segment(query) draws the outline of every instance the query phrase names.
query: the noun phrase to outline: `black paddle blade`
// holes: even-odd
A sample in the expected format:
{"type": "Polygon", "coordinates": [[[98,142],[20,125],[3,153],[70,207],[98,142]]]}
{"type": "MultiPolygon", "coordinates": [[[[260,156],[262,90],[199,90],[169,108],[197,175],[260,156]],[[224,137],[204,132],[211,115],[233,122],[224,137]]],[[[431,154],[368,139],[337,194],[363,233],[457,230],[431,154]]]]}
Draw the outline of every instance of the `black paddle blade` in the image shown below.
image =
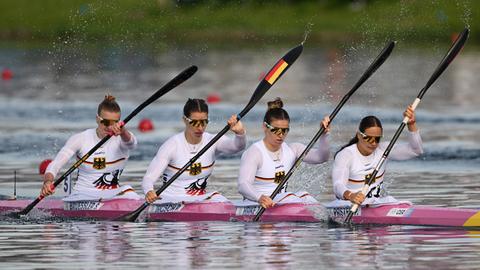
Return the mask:
{"type": "Polygon", "coordinates": [[[469,35],[470,30],[466,27],[458,36],[447,53],[446,54],[426,84],[417,97],[421,99],[427,90],[436,80],[443,72],[449,65],[458,54],[464,46],[469,35]]]}
{"type": "Polygon", "coordinates": [[[125,124],[126,123],[135,116],[142,110],[160,97],[167,93],[174,88],[187,80],[194,75],[197,71],[199,67],[193,65],[183,71],[171,80],[169,82],[156,92],[149,98],[141,104],[129,115],[123,120],[125,124]]]}
{"type": "Polygon", "coordinates": [[[149,206],[149,203],[146,202],[143,204],[138,208],[132,212],[129,213],[123,216],[116,219],[115,220],[115,221],[134,222],[139,216],[143,211],[143,210],[149,206]]]}
{"type": "Polygon", "coordinates": [[[391,54],[396,44],[396,41],[390,41],[384,48],[381,52],[370,65],[360,78],[346,95],[342,99],[340,102],[332,112],[329,117],[331,123],[336,116],[339,111],[348,100],[360,87],[366,81],[375,73],[378,69],[388,58],[391,54]]]}
{"type": "Polygon", "coordinates": [[[352,88],[347,95],[350,95],[354,93],[365,81],[369,79],[376,70],[387,60],[394,48],[396,44],[396,42],[395,41],[391,41],[386,45],[382,51],[372,63],[357,82],[352,88]]]}
{"type": "Polygon", "coordinates": [[[238,114],[239,118],[242,118],[265,94],[278,80],[290,67],[299,57],[303,50],[303,44],[300,44],[285,54],[270,70],[264,77],[259,84],[255,90],[249,102],[245,108],[238,114]]]}

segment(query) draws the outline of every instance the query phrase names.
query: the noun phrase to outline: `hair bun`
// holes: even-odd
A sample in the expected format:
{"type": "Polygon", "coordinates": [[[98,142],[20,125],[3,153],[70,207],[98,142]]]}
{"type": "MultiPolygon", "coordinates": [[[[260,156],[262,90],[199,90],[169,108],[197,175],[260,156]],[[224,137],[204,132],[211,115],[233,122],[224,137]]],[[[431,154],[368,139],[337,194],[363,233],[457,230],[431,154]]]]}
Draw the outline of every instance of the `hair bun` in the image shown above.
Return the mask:
{"type": "Polygon", "coordinates": [[[282,102],[281,98],[277,97],[277,98],[274,99],[276,100],[270,101],[267,103],[268,109],[269,110],[277,108],[283,108],[283,100],[282,102]]]}
{"type": "Polygon", "coordinates": [[[106,94],[104,100],[107,101],[111,101],[109,102],[114,101],[115,101],[115,97],[114,96],[110,94],[106,94]]]}

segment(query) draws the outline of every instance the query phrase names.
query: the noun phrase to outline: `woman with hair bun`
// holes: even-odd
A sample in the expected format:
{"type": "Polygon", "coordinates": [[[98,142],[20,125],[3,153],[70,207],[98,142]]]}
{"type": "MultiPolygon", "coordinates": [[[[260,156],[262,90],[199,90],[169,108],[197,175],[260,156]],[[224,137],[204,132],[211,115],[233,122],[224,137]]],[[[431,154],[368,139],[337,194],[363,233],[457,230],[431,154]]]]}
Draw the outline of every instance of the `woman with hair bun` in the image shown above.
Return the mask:
{"type": "Polygon", "coordinates": [[[72,193],[63,200],[70,201],[121,198],[140,199],[131,186],[127,185],[120,186],[119,179],[129,157],[129,151],[135,149],[137,145],[137,141],[134,135],[124,127],[124,123],[120,121],[121,113],[120,107],[112,95],[106,95],[103,101],[98,105],[96,119],[97,127],[83,131],[74,135],[69,138],[64,146],[58,153],[53,161],[48,166],[44,175],[44,182],[41,191],[41,196],[47,196],[53,194],[54,190],[52,189],[54,180],[60,170],[74,155],[79,159],[92,149],[98,142],[108,135],[113,136],[106,142],[78,167],[79,172],[77,181],[72,193]]]}
{"type": "MultiPolygon", "coordinates": [[[[205,132],[209,122],[208,115],[208,106],[203,99],[188,99],[183,110],[183,121],[185,125],[185,130],[169,138],[159,149],[155,157],[151,162],[143,178],[142,185],[145,194],[145,199],[149,204],[160,198],[158,198],[154,189],[155,182],[161,177],[164,184],[206,145],[215,135],[205,132]]],[[[216,157],[220,154],[234,154],[245,149],[246,143],[246,133],[242,123],[238,121],[236,115],[232,115],[228,121],[229,129],[235,133],[234,138],[222,137],[199,158],[168,187],[164,191],[161,195],[161,201],[169,202],[188,201],[227,201],[227,199],[217,192],[206,193],[207,181],[212,172],[216,157]]]]}
{"type": "MultiPolygon", "coordinates": [[[[389,143],[390,142],[381,142],[383,135],[383,129],[380,120],[374,116],[367,116],[362,119],[355,135],[351,140],[336,153],[332,170],[333,190],[337,200],[332,202],[333,206],[351,205],[351,203],[360,205],[363,204],[395,203],[398,201],[391,196],[387,196],[383,186],[383,180],[387,162],[380,168],[376,177],[367,194],[361,192],[366,180],[376,167],[389,143]]],[[[407,124],[408,130],[408,143],[403,143],[395,145],[392,149],[387,160],[407,160],[418,156],[423,153],[422,142],[416,123],[415,114],[411,106],[409,106],[402,115],[410,119],[407,124]]]]}
{"type": "MultiPolygon", "coordinates": [[[[283,104],[282,99],[278,98],[268,103],[268,109],[264,117],[263,122],[264,138],[250,146],[242,155],[238,183],[238,189],[240,194],[247,200],[258,202],[262,207],[267,208],[274,206],[277,202],[300,202],[313,203],[318,202],[306,192],[300,192],[294,193],[286,192],[286,187],[284,187],[283,192],[277,195],[274,201],[269,197],[278,184],[293,165],[295,161],[301,154],[306,146],[300,143],[293,143],[289,144],[285,143],[286,136],[288,136],[290,120],[288,113],[283,108],[283,104]]],[[[310,164],[319,164],[328,160],[329,154],[329,147],[326,133],[319,138],[318,148],[312,148],[303,161],[310,164]]],[[[327,115],[320,124],[328,131],[329,119],[327,115]]]]}

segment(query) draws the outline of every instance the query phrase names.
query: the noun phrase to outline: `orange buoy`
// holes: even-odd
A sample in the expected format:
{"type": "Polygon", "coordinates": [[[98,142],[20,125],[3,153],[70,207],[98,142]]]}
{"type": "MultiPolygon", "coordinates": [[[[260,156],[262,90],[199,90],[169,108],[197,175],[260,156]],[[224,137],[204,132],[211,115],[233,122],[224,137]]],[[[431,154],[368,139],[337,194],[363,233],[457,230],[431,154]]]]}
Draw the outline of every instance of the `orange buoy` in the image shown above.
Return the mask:
{"type": "Polygon", "coordinates": [[[207,102],[211,104],[218,103],[221,101],[221,97],[217,94],[216,93],[212,93],[207,96],[207,102]]]}
{"type": "Polygon", "coordinates": [[[12,79],[13,75],[13,73],[10,69],[6,68],[4,70],[3,68],[2,75],[2,79],[4,80],[8,80],[12,79]]]}
{"type": "Polygon", "coordinates": [[[52,161],[51,159],[46,159],[42,161],[39,166],[39,174],[43,175],[44,173],[45,175],[45,172],[48,166],[52,161]]]}
{"type": "Polygon", "coordinates": [[[141,120],[138,125],[138,130],[141,132],[149,132],[154,130],[154,126],[152,121],[150,119],[146,118],[145,118],[141,120]]]}

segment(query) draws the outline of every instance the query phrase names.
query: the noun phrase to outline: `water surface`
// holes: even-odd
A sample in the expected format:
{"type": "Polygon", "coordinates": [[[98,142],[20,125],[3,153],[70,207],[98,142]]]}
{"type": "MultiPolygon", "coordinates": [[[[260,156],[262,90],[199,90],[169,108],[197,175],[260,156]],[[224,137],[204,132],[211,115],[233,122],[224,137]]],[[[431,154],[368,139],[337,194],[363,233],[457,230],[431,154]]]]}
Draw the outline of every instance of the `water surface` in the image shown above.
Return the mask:
{"type": "MultiPolygon", "coordinates": [[[[317,267],[372,269],[476,269],[480,263],[478,231],[457,229],[392,226],[346,228],[323,224],[288,223],[266,224],[211,222],[183,223],[128,223],[61,220],[42,217],[25,220],[0,219],[0,260],[4,269],[89,269],[145,267],[150,269],[165,268],[203,269],[218,268],[242,268],[283,269],[317,267]]],[[[0,62],[15,72],[14,80],[0,82],[0,194],[12,195],[14,171],[17,177],[17,196],[37,196],[41,182],[37,166],[43,159],[52,158],[72,134],[94,126],[96,106],[107,91],[117,96],[125,116],[167,81],[189,65],[196,64],[200,69],[194,77],[150,106],[129,122],[129,126],[139,139],[139,147],[132,154],[122,180],[140,190],[140,182],[147,166],[161,144],[170,136],[182,130],[181,109],[187,97],[205,98],[208,94],[219,93],[223,101],[210,106],[209,132],[215,133],[221,129],[229,116],[241,110],[258,83],[258,78],[288,49],[273,49],[269,51],[238,50],[234,53],[220,50],[190,51],[186,49],[167,54],[153,54],[146,52],[125,52],[112,49],[58,53],[47,50],[1,49],[0,62]],[[153,119],[156,130],[150,133],[140,133],[135,127],[144,116],[153,119]]],[[[389,163],[387,179],[389,193],[399,199],[425,205],[466,208],[480,208],[479,162],[480,146],[480,112],[477,108],[480,97],[475,91],[480,79],[475,74],[480,64],[477,53],[465,51],[456,59],[445,73],[431,88],[418,108],[417,119],[424,144],[425,155],[414,160],[389,163]]],[[[360,51],[327,51],[307,47],[297,62],[244,119],[250,144],[262,138],[261,124],[267,101],[279,96],[283,98],[292,120],[288,141],[308,142],[318,129],[320,119],[331,111],[343,95],[351,87],[378,52],[378,48],[360,51]]],[[[330,137],[332,153],[355,134],[359,119],[373,113],[382,119],[386,140],[391,137],[400,123],[403,109],[412,102],[439,62],[444,52],[399,49],[351,99],[336,118],[330,137]]],[[[302,166],[291,179],[291,190],[307,190],[323,203],[332,200],[330,173],[332,160],[324,164],[313,166],[302,166]]],[[[236,191],[239,155],[219,159],[209,186],[211,190],[219,190],[231,199],[241,198],[236,191]]]]}

